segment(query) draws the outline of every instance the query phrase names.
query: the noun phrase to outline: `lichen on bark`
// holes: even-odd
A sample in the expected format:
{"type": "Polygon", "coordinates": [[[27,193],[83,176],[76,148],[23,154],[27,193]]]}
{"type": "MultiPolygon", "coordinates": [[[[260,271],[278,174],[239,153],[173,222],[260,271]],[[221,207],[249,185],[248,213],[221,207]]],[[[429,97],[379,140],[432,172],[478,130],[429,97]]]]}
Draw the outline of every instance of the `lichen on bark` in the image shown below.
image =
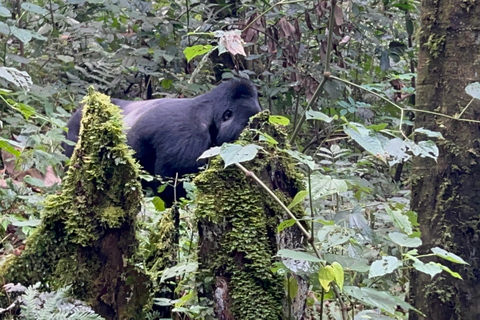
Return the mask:
{"type": "MultiPolygon", "coordinates": [[[[285,292],[283,286],[283,277],[271,271],[278,250],[284,248],[297,248],[303,245],[301,232],[295,227],[289,228],[279,234],[276,230],[280,222],[288,218],[278,204],[257,184],[234,166],[224,169],[223,161],[217,157],[211,161],[209,168],[194,179],[197,189],[197,203],[196,216],[199,221],[199,258],[201,273],[200,278],[204,282],[206,296],[214,301],[215,317],[225,319],[286,319],[285,300],[285,292]]],[[[284,202],[289,203],[298,191],[304,189],[301,175],[296,171],[294,161],[280,149],[288,148],[286,135],[283,129],[268,122],[269,116],[268,112],[264,112],[254,118],[250,127],[257,130],[245,130],[237,143],[244,144],[255,142],[264,148],[255,159],[243,165],[260,177],[284,202]],[[259,140],[259,131],[265,132],[278,142],[278,146],[273,146],[259,140]]],[[[303,313],[305,298],[293,304],[293,314],[295,319],[299,319],[303,313]]],[[[306,283],[298,277],[300,295],[306,294],[306,283]]],[[[300,205],[293,210],[297,217],[302,217],[304,213],[300,205]]]]}
{"type": "Polygon", "coordinates": [[[27,239],[26,248],[20,256],[9,257],[7,262],[0,267],[0,273],[7,282],[19,282],[25,285],[41,282],[54,289],[71,285],[72,294],[90,304],[96,312],[108,319],[142,319],[142,307],[147,304],[150,298],[147,290],[148,278],[133,267],[129,259],[134,255],[137,242],[135,235],[135,218],[141,206],[142,192],[137,176],[139,168],[126,144],[126,140],[119,108],[110,103],[110,98],[89,88],[88,94],[84,100],[83,116],[79,139],[71,160],[69,168],[63,181],[61,194],[50,196],[46,199],[41,224],[31,237],[27,239]]]}

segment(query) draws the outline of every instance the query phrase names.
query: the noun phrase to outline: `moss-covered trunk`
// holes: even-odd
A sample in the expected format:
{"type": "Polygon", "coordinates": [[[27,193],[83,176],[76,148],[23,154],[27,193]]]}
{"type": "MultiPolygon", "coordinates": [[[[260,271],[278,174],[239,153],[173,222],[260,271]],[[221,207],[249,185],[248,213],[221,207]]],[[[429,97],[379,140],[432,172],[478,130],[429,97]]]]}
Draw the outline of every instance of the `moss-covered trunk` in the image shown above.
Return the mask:
{"type": "MultiPolygon", "coordinates": [[[[224,169],[221,159],[214,159],[208,169],[196,178],[198,206],[196,214],[199,220],[199,259],[201,272],[201,280],[205,283],[205,295],[214,301],[215,314],[218,319],[258,320],[265,319],[287,319],[290,313],[294,319],[301,319],[304,310],[307,285],[300,277],[294,276],[299,284],[298,296],[292,301],[286,301],[283,276],[271,272],[277,251],[282,248],[296,249],[302,246],[302,235],[297,227],[288,228],[281,233],[277,233],[278,224],[287,218],[284,212],[271,196],[251,179],[234,166],[224,169]]],[[[288,204],[298,191],[303,188],[301,176],[296,172],[294,163],[287,155],[264,143],[264,152],[259,153],[255,159],[244,165],[262,179],[276,194],[281,200],[288,204]]],[[[280,148],[285,148],[285,135],[281,130],[268,122],[268,114],[266,113],[254,119],[253,127],[267,133],[278,141],[280,148]]],[[[258,133],[244,132],[239,143],[248,143],[258,139],[258,133]]],[[[303,215],[302,206],[297,206],[295,212],[299,217],[303,215]]]]}
{"type": "Polygon", "coordinates": [[[134,161],[127,146],[119,109],[110,103],[109,97],[96,93],[91,87],[85,101],[84,114],[78,144],[72,157],[70,167],[63,182],[61,194],[48,197],[46,202],[41,225],[32,236],[27,239],[25,251],[19,256],[12,256],[0,268],[0,274],[6,282],[19,282],[25,285],[33,284],[38,281],[48,285],[54,289],[70,285],[75,296],[87,302],[98,313],[107,319],[142,319],[142,309],[149,301],[149,293],[146,289],[147,277],[136,270],[130,260],[135,253],[137,242],[135,234],[135,218],[140,208],[142,198],[140,185],[137,178],[138,166],[134,161]]]}
{"type": "MultiPolygon", "coordinates": [[[[480,127],[478,123],[469,123],[425,113],[416,113],[415,126],[441,132],[446,139],[438,142],[440,149],[440,155],[437,162],[420,158],[414,159],[412,181],[412,209],[418,213],[418,220],[421,226],[423,244],[422,253],[427,253],[426,249],[438,246],[459,255],[468,262],[470,266],[448,265],[460,273],[464,282],[447,275],[436,276],[432,279],[426,274],[415,272],[411,273],[410,292],[410,303],[426,314],[425,319],[480,319],[480,308],[478,302],[480,298],[480,214],[480,127]]],[[[480,4],[476,1],[440,1],[422,0],[422,24],[417,86],[417,108],[453,116],[460,113],[471,99],[465,92],[465,86],[480,79],[480,4]]],[[[469,107],[461,118],[480,119],[480,104],[477,99],[469,107]]],[[[421,315],[412,312],[409,319],[424,319],[421,315]]]]}

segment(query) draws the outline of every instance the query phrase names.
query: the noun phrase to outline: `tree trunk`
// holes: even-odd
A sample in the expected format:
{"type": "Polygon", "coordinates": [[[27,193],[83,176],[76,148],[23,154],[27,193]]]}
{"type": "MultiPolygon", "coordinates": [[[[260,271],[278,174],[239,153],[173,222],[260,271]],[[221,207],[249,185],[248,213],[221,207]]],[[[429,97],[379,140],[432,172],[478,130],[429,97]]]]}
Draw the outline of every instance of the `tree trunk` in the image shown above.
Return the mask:
{"type": "MultiPolygon", "coordinates": [[[[425,113],[416,113],[415,126],[441,132],[446,139],[438,141],[440,152],[437,162],[423,158],[414,158],[412,178],[412,209],[417,212],[422,234],[423,245],[420,249],[420,253],[428,253],[431,248],[438,246],[460,256],[471,265],[448,264],[445,260],[439,262],[460,273],[465,281],[458,280],[445,273],[435,276],[432,280],[428,274],[412,272],[410,284],[410,303],[425,314],[425,318],[416,313],[410,313],[410,319],[480,319],[480,269],[480,217],[479,213],[480,201],[480,127],[478,123],[471,123],[425,113]]],[[[419,109],[453,116],[460,113],[472,98],[465,93],[465,86],[480,79],[480,5],[474,2],[454,1],[440,1],[422,0],[422,27],[417,86],[417,108],[419,109]]],[[[461,118],[480,120],[480,103],[476,99],[461,118]]]]}
{"type": "MultiPolygon", "coordinates": [[[[200,277],[205,286],[201,293],[214,302],[215,318],[226,320],[261,320],[302,319],[304,312],[308,283],[299,276],[292,273],[291,277],[298,285],[297,295],[292,299],[288,299],[284,287],[285,277],[271,271],[278,250],[283,248],[298,249],[303,247],[303,237],[298,227],[294,226],[277,233],[277,228],[281,221],[288,219],[283,210],[266,191],[233,165],[225,169],[219,158],[212,161],[208,169],[195,178],[198,193],[196,214],[199,226],[199,258],[201,273],[200,277]]],[[[286,153],[279,154],[277,149],[263,142],[264,152],[259,153],[255,159],[244,164],[248,169],[252,171],[285,203],[289,204],[298,191],[304,188],[301,177],[295,170],[295,164],[286,153]]],[[[256,129],[267,133],[279,142],[279,148],[285,149],[286,136],[283,131],[268,123],[268,112],[254,118],[252,126],[256,129]]],[[[247,131],[242,135],[241,141],[258,139],[258,135],[247,131]]],[[[300,205],[291,209],[299,218],[304,214],[300,205]]]]}

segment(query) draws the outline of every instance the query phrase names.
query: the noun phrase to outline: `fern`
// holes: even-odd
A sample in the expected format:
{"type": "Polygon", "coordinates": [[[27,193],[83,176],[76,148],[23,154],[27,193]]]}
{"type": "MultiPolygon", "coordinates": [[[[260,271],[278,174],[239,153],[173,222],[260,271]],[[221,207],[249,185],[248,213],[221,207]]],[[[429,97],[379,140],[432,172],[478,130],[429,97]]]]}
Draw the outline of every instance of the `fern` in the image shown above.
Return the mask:
{"type": "Polygon", "coordinates": [[[28,287],[20,299],[22,304],[20,318],[27,320],[103,320],[104,318],[98,315],[90,308],[80,301],[74,300],[68,296],[69,287],[62,288],[55,292],[44,293],[39,291],[40,284],[36,284],[36,285],[28,287]]]}

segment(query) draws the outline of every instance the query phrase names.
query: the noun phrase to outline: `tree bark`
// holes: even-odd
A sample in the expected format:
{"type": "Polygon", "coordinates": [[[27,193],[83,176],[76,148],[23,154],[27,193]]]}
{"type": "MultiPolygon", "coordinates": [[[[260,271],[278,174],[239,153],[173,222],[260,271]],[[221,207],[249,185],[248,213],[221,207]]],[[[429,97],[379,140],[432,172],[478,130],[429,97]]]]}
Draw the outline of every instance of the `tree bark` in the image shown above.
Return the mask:
{"type": "MultiPolygon", "coordinates": [[[[432,278],[428,275],[414,271],[411,275],[410,288],[410,303],[424,313],[425,317],[412,312],[409,319],[480,319],[480,249],[480,198],[478,194],[480,190],[480,124],[464,122],[426,113],[416,113],[415,128],[424,128],[441,132],[446,139],[438,141],[440,153],[437,162],[423,158],[414,158],[412,178],[412,209],[417,212],[422,234],[423,245],[420,249],[420,253],[428,253],[431,248],[438,246],[458,255],[468,262],[467,266],[449,263],[444,260],[439,262],[460,273],[464,280],[457,280],[445,272],[432,278]]],[[[422,0],[422,24],[416,100],[417,108],[452,116],[459,114],[472,98],[465,93],[465,87],[469,84],[480,80],[480,7],[478,3],[466,1],[442,1],[422,0]]],[[[480,103],[476,99],[461,118],[480,120],[480,103]]]]}
{"type": "MultiPolygon", "coordinates": [[[[296,296],[290,300],[287,296],[284,286],[284,277],[271,271],[278,249],[302,249],[304,237],[298,227],[294,226],[286,229],[279,233],[277,228],[281,221],[288,219],[283,210],[269,194],[235,166],[224,169],[223,162],[217,158],[212,161],[208,169],[195,178],[195,182],[198,190],[196,214],[199,226],[199,259],[201,272],[200,277],[205,289],[199,291],[214,303],[215,318],[226,320],[260,320],[303,319],[308,283],[301,277],[292,273],[291,277],[299,284],[296,296]]],[[[253,160],[244,165],[253,172],[285,203],[289,204],[298,191],[304,188],[301,175],[296,172],[294,163],[286,153],[279,154],[277,149],[263,142],[264,150],[253,160]]],[[[252,127],[267,133],[279,142],[279,149],[285,149],[286,134],[268,122],[268,112],[254,118],[252,127]]],[[[259,136],[247,130],[241,137],[242,143],[251,142],[259,136]]],[[[303,216],[303,210],[300,205],[291,209],[299,217],[303,216]]]]}

